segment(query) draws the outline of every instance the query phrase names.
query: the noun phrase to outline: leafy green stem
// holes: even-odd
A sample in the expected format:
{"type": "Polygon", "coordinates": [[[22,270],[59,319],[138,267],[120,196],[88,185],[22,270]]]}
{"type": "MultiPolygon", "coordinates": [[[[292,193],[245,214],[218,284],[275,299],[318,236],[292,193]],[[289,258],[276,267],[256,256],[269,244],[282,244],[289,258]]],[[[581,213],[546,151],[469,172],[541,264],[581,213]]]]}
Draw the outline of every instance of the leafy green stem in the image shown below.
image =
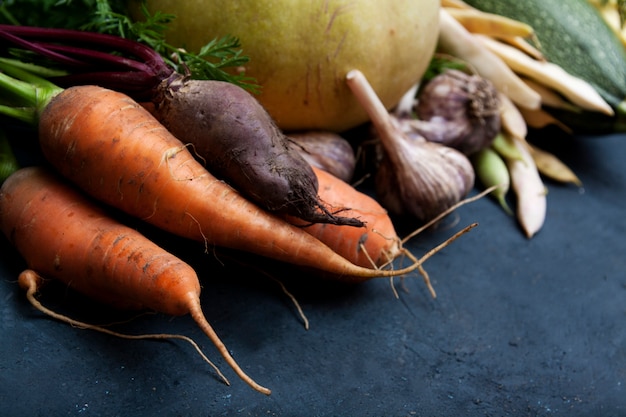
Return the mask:
{"type": "Polygon", "coordinates": [[[0,184],[4,182],[11,174],[20,168],[20,166],[14,154],[8,139],[5,133],[0,129],[0,184]]]}
{"type": "Polygon", "coordinates": [[[47,105],[53,97],[64,90],[47,80],[36,75],[22,68],[13,61],[9,59],[0,59],[0,90],[11,96],[12,100],[10,105],[4,104],[0,106],[0,113],[13,118],[32,124],[36,126],[39,114],[47,105]]]}

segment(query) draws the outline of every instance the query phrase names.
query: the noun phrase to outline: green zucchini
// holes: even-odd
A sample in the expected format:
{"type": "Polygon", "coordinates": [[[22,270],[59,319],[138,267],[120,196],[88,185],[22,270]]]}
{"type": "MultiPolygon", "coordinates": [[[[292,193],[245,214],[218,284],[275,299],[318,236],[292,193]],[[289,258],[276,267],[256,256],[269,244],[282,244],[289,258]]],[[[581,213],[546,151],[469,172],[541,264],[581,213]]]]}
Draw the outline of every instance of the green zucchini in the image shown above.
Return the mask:
{"type": "Polygon", "coordinates": [[[540,49],[548,60],[560,66],[568,72],[590,83],[615,111],[615,117],[608,117],[589,112],[575,113],[546,109],[572,128],[589,132],[598,131],[626,131],[626,50],[621,42],[594,7],[586,0],[466,0],[467,3],[481,10],[515,19],[531,25],[535,31],[540,49]]]}

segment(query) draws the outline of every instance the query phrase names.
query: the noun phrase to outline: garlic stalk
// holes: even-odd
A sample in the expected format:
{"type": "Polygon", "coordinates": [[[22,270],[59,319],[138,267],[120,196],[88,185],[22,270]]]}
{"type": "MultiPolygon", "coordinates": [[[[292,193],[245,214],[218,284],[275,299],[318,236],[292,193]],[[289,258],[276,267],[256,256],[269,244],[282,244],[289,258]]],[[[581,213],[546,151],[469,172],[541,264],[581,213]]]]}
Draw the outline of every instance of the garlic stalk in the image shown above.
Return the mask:
{"type": "Polygon", "coordinates": [[[421,221],[428,221],[455,204],[465,197],[474,185],[475,174],[470,161],[464,154],[452,148],[420,138],[410,138],[399,128],[397,119],[388,112],[362,72],[358,70],[351,70],[346,77],[347,84],[368,115],[380,139],[383,156],[377,169],[375,181],[377,195],[380,202],[391,214],[412,216],[421,221]]]}

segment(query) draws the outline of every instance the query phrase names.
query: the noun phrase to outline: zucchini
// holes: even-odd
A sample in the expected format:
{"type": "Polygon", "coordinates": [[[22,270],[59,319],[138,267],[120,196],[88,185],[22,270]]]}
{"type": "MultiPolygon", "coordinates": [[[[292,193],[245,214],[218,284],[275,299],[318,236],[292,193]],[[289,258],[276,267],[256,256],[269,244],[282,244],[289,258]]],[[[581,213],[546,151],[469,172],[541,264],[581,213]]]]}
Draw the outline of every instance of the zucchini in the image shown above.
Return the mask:
{"type": "Polygon", "coordinates": [[[620,40],[606,23],[595,7],[585,0],[465,0],[468,4],[480,10],[504,16],[526,23],[533,27],[538,41],[538,46],[548,60],[560,66],[569,73],[590,83],[615,111],[615,117],[610,117],[586,112],[582,114],[546,109],[574,129],[587,132],[626,131],[626,50],[620,40]]]}

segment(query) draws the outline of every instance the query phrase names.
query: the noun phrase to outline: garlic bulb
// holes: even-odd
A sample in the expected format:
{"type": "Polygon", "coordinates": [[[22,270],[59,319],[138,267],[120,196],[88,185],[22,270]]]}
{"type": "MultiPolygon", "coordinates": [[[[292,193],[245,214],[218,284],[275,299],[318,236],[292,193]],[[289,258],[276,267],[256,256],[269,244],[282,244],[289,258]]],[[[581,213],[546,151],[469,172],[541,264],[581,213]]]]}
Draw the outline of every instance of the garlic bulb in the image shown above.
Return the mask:
{"type": "Polygon", "coordinates": [[[475,174],[469,159],[462,153],[452,148],[420,138],[413,139],[398,137],[393,145],[396,149],[395,157],[386,151],[377,169],[375,180],[375,188],[379,202],[393,214],[413,216],[423,221],[427,221],[435,217],[464,198],[474,186],[475,174]]]}
{"type": "Polygon", "coordinates": [[[500,105],[496,88],[490,81],[477,75],[470,75],[460,71],[449,69],[435,77],[421,88],[417,96],[417,103],[414,109],[417,118],[403,118],[403,129],[408,133],[416,134],[425,138],[430,141],[440,143],[455,148],[468,155],[473,153],[489,145],[500,130],[501,125],[500,116],[500,105]]]}
{"type": "Polygon", "coordinates": [[[287,134],[291,147],[298,151],[305,160],[315,167],[322,169],[347,182],[351,182],[355,169],[356,163],[356,159],[354,151],[350,143],[344,138],[336,133],[328,131],[308,131],[304,132],[296,132],[287,134]]]}
{"type": "Polygon", "coordinates": [[[409,215],[425,222],[435,217],[458,202],[469,193],[474,184],[475,176],[472,164],[464,154],[452,148],[417,137],[409,138],[399,127],[398,119],[390,114],[384,106],[363,74],[357,70],[352,70],[347,77],[347,82],[358,100],[367,112],[379,137],[382,150],[382,157],[377,169],[375,181],[378,200],[389,212],[399,215],[409,215]]]}

